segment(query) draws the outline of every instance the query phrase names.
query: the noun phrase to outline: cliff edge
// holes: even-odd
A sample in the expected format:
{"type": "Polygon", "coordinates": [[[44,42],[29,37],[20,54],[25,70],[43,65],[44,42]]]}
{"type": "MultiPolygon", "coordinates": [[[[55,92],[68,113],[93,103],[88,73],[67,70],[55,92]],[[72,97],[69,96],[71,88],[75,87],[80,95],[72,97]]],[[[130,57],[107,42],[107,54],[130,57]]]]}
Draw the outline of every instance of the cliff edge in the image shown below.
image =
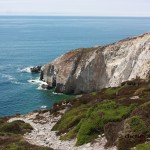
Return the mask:
{"type": "Polygon", "coordinates": [[[41,74],[41,80],[43,80],[49,84],[49,86],[54,87],[56,92],[65,93],[73,93],[75,94],[92,92],[101,90],[102,88],[109,87],[114,87],[120,85],[124,81],[130,80],[138,76],[144,79],[150,76],[150,33],[145,33],[145,34],[138,36],[130,38],[125,39],[112,44],[90,48],[82,48],[71,51],[63,55],[56,59],[52,62],[43,66],[41,74]]]}

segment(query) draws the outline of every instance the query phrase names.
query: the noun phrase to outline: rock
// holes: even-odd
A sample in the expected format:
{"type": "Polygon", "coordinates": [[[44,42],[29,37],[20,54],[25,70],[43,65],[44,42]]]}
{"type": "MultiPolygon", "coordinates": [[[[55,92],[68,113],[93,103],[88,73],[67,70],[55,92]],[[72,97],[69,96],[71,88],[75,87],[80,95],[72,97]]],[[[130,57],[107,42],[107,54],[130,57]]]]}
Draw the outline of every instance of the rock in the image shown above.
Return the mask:
{"type": "MultiPolygon", "coordinates": [[[[42,67],[42,71],[41,78],[48,83],[49,81],[55,89],[56,92],[80,94],[81,93],[86,93],[100,90],[106,87],[114,87],[119,85],[123,82],[138,77],[144,79],[148,77],[150,73],[150,32],[142,35],[130,38],[128,38],[112,44],[90,48],[83,48],[74,50],[67,53],[54,60],[54,61],[42,67]]],[[[134,85],[134,83],[129,82],[125,84],[129,84],[134,85]]]]}
{"type": "Polygon", "coordinates": [[[43,84],[40,86],[44,89],[51,89],[53,87],[51,87],[47,84],[43,84]]]}
{"type": "Polygon", "coordinates": [[[30,68],[30,69],[32,73],[39,73],[41,70],[41,66],[36,66],[32,68],[30,68]]]}
{"type": "Polygon", "coordinates": [[[110,122],[106,124],[104,128],[105,136],[107,140],[107,142],[105,146],[108,147],[113,146],[113,145],[117,139],[118,137],[118,133],[122,130],[123,126],[122,128],[122,122],[110,122]]]}
{"type": "Polygon", "coordinates": [[[135,99],[139,99],[141,97],[137,96],[133,96],[129,98],[134,100],[135,99]]]}

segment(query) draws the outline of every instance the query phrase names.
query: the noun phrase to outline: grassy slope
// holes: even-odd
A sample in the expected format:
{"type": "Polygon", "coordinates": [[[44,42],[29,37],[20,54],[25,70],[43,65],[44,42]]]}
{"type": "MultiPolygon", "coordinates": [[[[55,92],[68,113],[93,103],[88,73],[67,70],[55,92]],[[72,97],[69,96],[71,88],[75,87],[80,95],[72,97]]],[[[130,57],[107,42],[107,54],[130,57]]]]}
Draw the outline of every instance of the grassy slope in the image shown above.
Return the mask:
{"type": "MultiPolygon", "coordinates": [[[[53,130],[56,130],[61,137],[62,140],[68,140],[73,138],[77,138],[77,146],[90,142],[97,138],[99,135],[104,133],[108,141],[107,146],[111,146],[115,144],[117,145],[119,150],[126,150],[131,148],[135,146],[140,143],[144,143],[150,135],[150,130],[149,126],[150,122],[150,81],[140,80],[142,79],[136,79],[136,80],[124,82],[120,87],[110,88],[103,89],[101,92],[95,92],[88,94],[82,96],[82,97],[72,100],[65,102],[71,104],[71,107],[67,106],[69,109],[63,116],[59,122],[53,127],[53,130]],[[138,96],[139,98],[134,99],[133,95],[134,96],[138,96]]],[[[58,109],[65,108],[60,101],[59,103],[55,104],[52,112],[56,113],[58,109]]]]}

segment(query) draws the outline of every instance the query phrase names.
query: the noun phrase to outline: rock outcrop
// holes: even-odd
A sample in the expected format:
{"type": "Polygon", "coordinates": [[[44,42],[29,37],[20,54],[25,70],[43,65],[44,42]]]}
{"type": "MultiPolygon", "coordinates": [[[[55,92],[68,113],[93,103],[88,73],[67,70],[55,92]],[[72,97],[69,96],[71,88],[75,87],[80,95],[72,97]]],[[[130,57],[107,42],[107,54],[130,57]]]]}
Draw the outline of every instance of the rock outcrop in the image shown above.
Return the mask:
{"type": "Polygon", "coordinates": [[[109,45],[101,46],[90,48],[83,48],[74,50],[67,53],[54,60],[54,61],[42,67],[41,75],[41,79],[47,82],[51,87],[55,87],[55,92],[70,93],[78,94],[81,93],[85,93],[94,91],[98,91],[105,87],[116,86],[120,85],[122,81],[130,80],[138,76],[141,78],[147,78],[150,74],[150,33],[145,33],[145,34],[138,36],[130,38],[125,39],[109,45]]]}
{"type": "Polygon", "coordinates": [[[39,73],[41,70],[41,66],[36,66],[31,68],[30,69],[32,73],[39,73]]]}

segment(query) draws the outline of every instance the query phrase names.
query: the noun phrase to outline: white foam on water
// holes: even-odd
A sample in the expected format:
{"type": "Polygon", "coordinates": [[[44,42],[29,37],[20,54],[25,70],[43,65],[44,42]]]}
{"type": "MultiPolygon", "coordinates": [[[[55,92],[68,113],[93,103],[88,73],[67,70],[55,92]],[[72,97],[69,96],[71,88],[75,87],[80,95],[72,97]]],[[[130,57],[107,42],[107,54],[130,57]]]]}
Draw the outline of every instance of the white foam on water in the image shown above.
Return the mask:
{"type": "Polygon", "coordinates": [[[29,83],[43,85],[41,84],[47,85],[49,85],[45,82],[38,79],[40,78],[33,80],[27,80],[29,83]]]}
{"type": "Polygon", "coordinates": [[[20,73],[21,72],[31,73],[31,68],[34,66],[28,66],[30,67],[26,67],[22,69],[19,68],[17,69],[20,73]]]}
{"type": "Polygon", "coordinates": [[[55,95],[63,95],[63,93],[61,93],[51,92],[55,95]]]}
{"type": "Polygon", "coordinates": [[[39,90],[48,90],[45,88],[46,89],[42,88],[42,85],[41,85],[36,89],[39,90]]]}
{"type": "Polygon", "coordinates": [[[35,89],[40,90],[48,90],[46,88],[42,88],[42,85],[48,85],[46,82],[42,81],[38,78],[34,80],[28,80],[29,83],[34,84],[38,84],[39,86],[35,89]]]}
{"type": "Polygon", "coordinates": [[[13,84],[19,85],[26,84],[24,83],[19,82],[16,78],[10,75],[4,74],[0,74],[2,78],[3,78],[9,81],[13,84]]]}
{"type": "Polygon", "coordinates": [[[100,46],[98,45],[93,46],[96,48],[100,46]]]}
{"type": "Polygon", "coordinates": [[[6,79],[10,81],[12,80],[16,80],[17,79],[13,77],[13,76],[5,74],[1,74],[1,77],[6,79]]]}
{"type": "Polygon", "coordinates": [[[22,83],[17,81],[11,81],[12,84],[21,85],[25,84],[26,83],[22,83]]]}
{"type": "Polygon", "coordinates": [[[46,109],[47,107],[48,106],[45,105],[41,106],[41,109],[46,109]]]}

